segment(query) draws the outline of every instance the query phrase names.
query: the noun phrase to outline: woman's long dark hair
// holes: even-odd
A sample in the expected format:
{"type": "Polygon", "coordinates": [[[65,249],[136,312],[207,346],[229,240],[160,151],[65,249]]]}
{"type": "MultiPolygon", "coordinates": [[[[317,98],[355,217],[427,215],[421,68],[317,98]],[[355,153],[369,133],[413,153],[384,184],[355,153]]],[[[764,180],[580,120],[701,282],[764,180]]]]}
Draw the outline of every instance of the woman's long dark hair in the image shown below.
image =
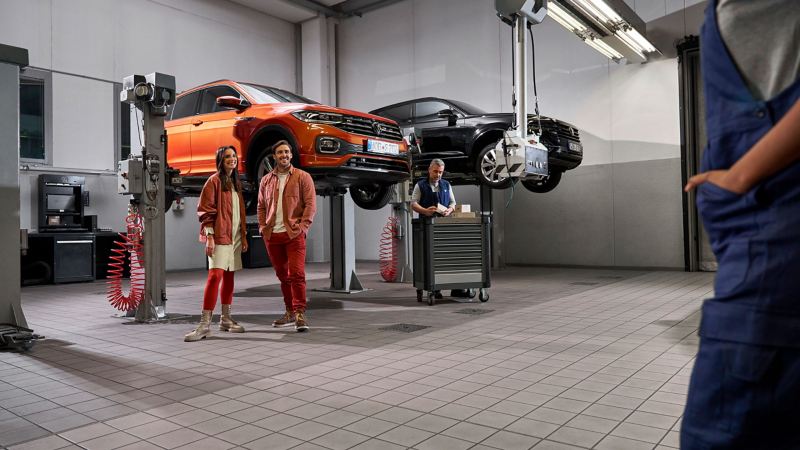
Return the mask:
{"type": "Polygon", "coordinates": [[[233,186],[237,192],[241,192],[241,184],[238,173],[238,155],[234,146],[221,146],[216,153],[216,164],[217,172],[222,184],[222,189],[227,192],[233,186]],[[237,168],[233,170],[231,176],[228,176],[224,167],[224,155],[227,149],[233,150],[237,155],[237,168]]]}

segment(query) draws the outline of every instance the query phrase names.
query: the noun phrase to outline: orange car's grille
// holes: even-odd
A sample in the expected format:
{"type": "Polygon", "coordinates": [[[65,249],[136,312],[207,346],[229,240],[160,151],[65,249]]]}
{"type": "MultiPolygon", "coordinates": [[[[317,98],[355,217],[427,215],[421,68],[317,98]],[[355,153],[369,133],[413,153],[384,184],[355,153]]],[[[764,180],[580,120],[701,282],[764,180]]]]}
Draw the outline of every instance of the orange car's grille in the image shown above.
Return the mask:
{"type": "Polygon", "coordinates": [[[402,140],[402,135],[398,126],[384,122],[374,120],[367,118],[347,115],[343,117],[343,122],[333,125],[344,131],[351,133],[373,137],[396,141],[402,140]]]}

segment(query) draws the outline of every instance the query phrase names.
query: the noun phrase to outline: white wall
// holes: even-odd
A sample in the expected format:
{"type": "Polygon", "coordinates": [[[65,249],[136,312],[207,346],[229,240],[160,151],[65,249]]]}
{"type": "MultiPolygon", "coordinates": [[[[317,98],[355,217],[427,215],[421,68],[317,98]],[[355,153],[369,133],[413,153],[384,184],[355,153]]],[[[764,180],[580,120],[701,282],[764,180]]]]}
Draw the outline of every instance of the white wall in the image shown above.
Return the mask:
{"type": "MultiPolygon", "coordinates": [[[[533,194],[518,186],[506,212],[505,241],[508,263],[682,267],[678,76],[676,59],[637,65],[617,65],[602,56],[550,19],[533,27],[536,46],[536,73],[541,113],[575,124],[581,130],[585,153],[582,166],[565,174],[562,185],[550,194],[533,194]],[[531,230],[535,228],[537,244],[531,244],[531,230]],[[600,222],[594,231],[587,233],[593,222],[600,222]],[[590,245],[594,255],[581,250],[590,245]],[[655,246],[653,235],[661,236],[655,246]]],[[[489,111],[511,112],[511,30],[496,18],[493,0],[409,0],[342,22],[339,35],[339,105],[366,111],[396,102],[429,95],[463,100],[489,111]]],[[[388,206],[383,212],[357,212],[358,258],[376,260],[379,235],[389,211],[388,206]]],[[[673,0],[627,1],[647,22],[684,6],[673,0]]],[[[533,88],[529,82],[529,109],[533,108],[533,88]]],[[[506,206],[495,204],[496,214],[506,206]]]]}
{"type": "MultiPolygon", "coordinates": [[[[175,76],[178,91],[215,79],[230,78],[256,82],[294,90],[296,59],[294,25],[284,21],[231,2],[211,0],[3,0],[0,4],[0,42],[29,49],[30,66],[53,71],[52,130],[52,164],[55,170],[62,169],[90,170],[106,174],[85,175],[93,201],[86,214],[98,214],[99,226],[121,229],[127,202],[126,198],[116,194],[116,179],[109,174],[116,169],[113,112],[119,105],[112,86],[132,73],[145,74],[157,71],[175,76]]],[[[184,213],[167,213],[167,269],[203,267],[203,258],[197,256],[195,203],[189,198],[184,213]]],[[[21,227],[36,228],[36,178],[40,170],[21,173],[21,227]]],[[[132,146],[138,146],[136,135],[132,133],[132,146]]]]}

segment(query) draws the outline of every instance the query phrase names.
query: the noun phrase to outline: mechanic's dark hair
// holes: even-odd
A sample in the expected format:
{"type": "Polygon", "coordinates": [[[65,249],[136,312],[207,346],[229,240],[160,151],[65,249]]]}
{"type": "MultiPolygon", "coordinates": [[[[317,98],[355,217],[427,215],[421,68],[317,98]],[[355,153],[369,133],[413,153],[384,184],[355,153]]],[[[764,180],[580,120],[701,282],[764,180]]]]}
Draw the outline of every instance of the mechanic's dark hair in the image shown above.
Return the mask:
{"type": "Polygon", "coordinates": [[[271,148],[272,155],[273,154],[274,154],[278,148],[279,147],[283,145],[284,145],[288,146],[293,152],[293,147],[289,142],[288,140],[280,140],[274,144],[271,148]]]}
{"type": "Polygon", "coordinates": [[[241,192],[241,184],[238,172],[238,154],[234,146],[222,146],[217,149],[216,156],[216,166],[218,175],[221,181],[223,191],[229,191],[233,186],[237,192],[241,192]],[[233,170],[231,176],[228,176],[224,167],[224,158],[225,152],[229,149],[233,150],[236,155],[237,161],[237,168],[233,170]]]}

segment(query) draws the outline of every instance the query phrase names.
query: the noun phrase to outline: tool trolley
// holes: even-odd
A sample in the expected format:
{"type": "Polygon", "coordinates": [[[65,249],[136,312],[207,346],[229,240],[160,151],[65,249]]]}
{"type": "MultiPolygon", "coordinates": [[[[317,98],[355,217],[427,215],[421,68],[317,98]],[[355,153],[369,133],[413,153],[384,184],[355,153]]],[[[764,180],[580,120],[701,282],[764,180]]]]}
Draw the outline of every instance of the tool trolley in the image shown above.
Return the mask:
{"type": "Polygon", "coordinates": [[[413,280],[417,293],[417,301],[422,302],[426,290],[428,305],[434,305],[437,291],[448,289],[465,289],[471,299],[477,294],[481,302],[489,301],[490,273],[490,230],[491,216],[483,215],[475,218],[447,217],[421,217],[412,221],[413,248],[413,280]]]}

